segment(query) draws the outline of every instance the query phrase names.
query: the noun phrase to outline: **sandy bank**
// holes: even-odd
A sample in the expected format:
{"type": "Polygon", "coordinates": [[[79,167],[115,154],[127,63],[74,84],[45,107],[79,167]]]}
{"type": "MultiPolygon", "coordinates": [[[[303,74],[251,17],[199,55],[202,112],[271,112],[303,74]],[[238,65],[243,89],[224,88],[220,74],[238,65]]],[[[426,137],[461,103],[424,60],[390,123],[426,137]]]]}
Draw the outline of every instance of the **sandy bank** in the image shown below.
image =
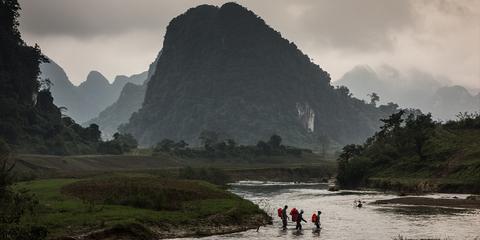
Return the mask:
{"type": "Polygon", "coordinates": [[[419,197],[402,197],[398,198],[383,200],[377,200],[372,204],[396,204],[413,205],[434,206],[443,207],[466,208],[480,209],[480,200],[458,199],[449,199],[441,198],[437,199],[435,198],[419,197]]]}

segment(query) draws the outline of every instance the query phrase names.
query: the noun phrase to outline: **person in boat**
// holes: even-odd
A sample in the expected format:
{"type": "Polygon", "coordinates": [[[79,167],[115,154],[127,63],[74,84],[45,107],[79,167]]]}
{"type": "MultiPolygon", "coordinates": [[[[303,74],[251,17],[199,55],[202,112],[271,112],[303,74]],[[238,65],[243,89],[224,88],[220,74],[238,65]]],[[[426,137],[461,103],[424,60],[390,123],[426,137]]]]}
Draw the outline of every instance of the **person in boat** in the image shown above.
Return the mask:
{"type": "Polygon", "coordinates": [[[287,211],[288,207],[286,204],[282,210],[282,218],[281,216],[283,227],[282,225],[283,230],[286,230],[287,229],[288,219],[287,211]]]}
{"type": "Polygon", "coordinates": [[[303,215],[304,211],[302,210],[301,209],[297,216],[296,221],[296,229],[298,230],[302,230],[302,226],[301,223],[303,220],[306,224],[307,221],[303,218],[303,215]]]}
{"type": "Polygon", "coordinates": [[[316,231],[319,231],[320,229],[320,216],[322,212],[321,211],[317,211],[316,215],[315,212],[312,216],[312,221],[316,227],[316,231]]]}

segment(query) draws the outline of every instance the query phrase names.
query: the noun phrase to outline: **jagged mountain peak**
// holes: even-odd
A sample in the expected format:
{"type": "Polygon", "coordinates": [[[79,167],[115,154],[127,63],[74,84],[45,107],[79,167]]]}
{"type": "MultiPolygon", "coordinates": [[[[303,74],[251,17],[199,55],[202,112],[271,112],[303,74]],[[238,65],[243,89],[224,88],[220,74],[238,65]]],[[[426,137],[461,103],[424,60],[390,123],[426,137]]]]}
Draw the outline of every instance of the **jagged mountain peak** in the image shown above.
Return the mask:
{"type": "Polygon", "coordinates": [[[330,84],[330,77],[328,73],[315,64],[292,43],[285,39],[254,13],[236,3],[228,3],[220,7],[204,5],[191,9],[172,20],[167,28],[163,44],[163,48],[156,67],[156,72],[148,83],[144,102],[142,107],[121,130],[132,134],[144,145],[154,144],[164,138],[186,141],[193,144],[198,143],[198,135],[204,130],[212,130],[233,138],[241,143],[250,144],[276,133],[284,137],[286,143],[304,146],[315,145],[320,136],[327,136],[335,142],[359,141],[373,133],[378,125],[378,118],[385,117],[385,114],[373,106],[351,98],[334,89],[330,84]]]}
{"type": "Polygon", "coordinates": [[[98,85],[110,85],[110,84],[106,77],[98,71],[94,70],[93,70],[88,73],[86,81],[81,83],[80,86],[85,85],[93,84],[98,85]]]}

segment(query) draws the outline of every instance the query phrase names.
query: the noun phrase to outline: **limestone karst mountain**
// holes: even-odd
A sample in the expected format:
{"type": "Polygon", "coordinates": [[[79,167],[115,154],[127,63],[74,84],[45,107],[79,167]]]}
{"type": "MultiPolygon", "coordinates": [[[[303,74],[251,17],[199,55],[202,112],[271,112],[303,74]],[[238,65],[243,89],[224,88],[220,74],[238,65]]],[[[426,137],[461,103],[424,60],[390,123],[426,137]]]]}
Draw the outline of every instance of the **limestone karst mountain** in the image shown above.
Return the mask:
{"type": "Polygon", "coordinates": [[[360,142],[377,130],[380,119],[397,110],[394,105],[378,107],[353,98],[349,94],[348,89],[342,88],[335,89],[330,83],[330,75],[317,65],[311,62],[309,57],[300,51],[295,44],[283,38],[280,33],[268,26],[258,15],[235,3],[227,3],[220,7],[205,5],[198,6],[173,19],[167,28],[161,55],[156,66],[157,71],[148,83],[145,99],[141,109],[132,115],[128,124],[124,125],[120,130],[133,134],[142,145],[151,145],[165,138],[186,141],[196,145],[200,132],[207,130],[214,131],[243,143],[253,143],[274,133],[281,135],[287,144],[299,146],[315,146],[324,138],[336,143],[360,142]]]}
{"type": "Polygon", "coordinates": [[[129,77],[121,75],[116,77],[111,84],[99,71],[92,71],[88,74],[87,79],[78,86],[72,84],[64,70],[50,58],[50,62],[40,64],[41,73],[40,78],[50,80],[52,84],[51,89],[55,104],[66,108],[65,114],[69,115],[76,121],[82,123],[98,115],[103,110],[117,100],[124,86],[128,83],[143,84],[147,77],[147,72],[133,75],[129,77]]]}

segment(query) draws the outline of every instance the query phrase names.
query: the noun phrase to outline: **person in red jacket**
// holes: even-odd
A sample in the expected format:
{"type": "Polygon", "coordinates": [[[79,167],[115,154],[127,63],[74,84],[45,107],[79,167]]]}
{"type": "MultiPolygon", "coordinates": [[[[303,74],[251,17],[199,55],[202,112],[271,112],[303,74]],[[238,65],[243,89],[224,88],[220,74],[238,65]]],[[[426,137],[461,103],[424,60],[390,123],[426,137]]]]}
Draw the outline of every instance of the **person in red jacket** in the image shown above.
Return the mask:
{"type": "Polygon", "coordinates": [[[321,211],[317,211],[317,214],[314,213],[312,216],[312,221],[315,225],[316,226],[316,230],[319,231],[320,229],[320,219],[321,211]]]}

